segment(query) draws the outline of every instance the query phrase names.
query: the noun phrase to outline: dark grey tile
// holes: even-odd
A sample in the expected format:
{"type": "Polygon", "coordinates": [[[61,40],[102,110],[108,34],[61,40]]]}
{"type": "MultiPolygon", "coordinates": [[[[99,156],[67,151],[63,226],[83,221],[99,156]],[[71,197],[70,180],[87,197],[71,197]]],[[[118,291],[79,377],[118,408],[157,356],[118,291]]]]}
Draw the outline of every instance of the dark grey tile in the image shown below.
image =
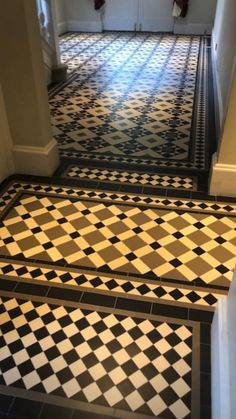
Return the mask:
{"type": "Polygon", "coordinates": [[[148,313],[150,313],[151,309],[151,303],[143,301],[130,299],[120,298],[117,299],[116,308],[126,310],[137,312],[148,313]]]}
{"type": "Polygon", "coordinates": [[[46,295],[48,291],[48,287],[43,285],[33,284],[25,283],[21,282],[23,283],[18,283],[16,288],[15,291],[19,293],[22,293],[30,295],[35,295],[44,296],[46,295]]]}
{"type": "Polygon", "coordinates": [[[116,299],[115,297],[100,294],[96,294],[85,292],[87,293],[84,293],[81,299],[81,302],[86,304],[90,304],[100,306],[110,307],[114,307],[114,306],[116,299]]]}
{"type": "Polygon", "coordinates": [[[189,312],[189,319],[192,320],[208,323],[212,323],[213,318],[214,314],[214,312],[207,311],[195,309],[190,309],[189,312]]]}
{"type": "Polygon", "coordinates": [[[114,419],[114,416],[108,416],[103,414],[88,412],[83,411],[79,410],[75,410],[73,414],[72,419],[114,419]]]}
{"type": "Polygon", "coordinates": [[[52,298],[64,300],[73,301],[77,302],[80,300],[82,293],[82,292],[71,289],[51,287],[47,295],[47,297],[52,298]]]}
{"type": "Polygon", "coordinates": [[[57,419],[71,419],[73,414],[73,410],[71,409],[60,406],[45,404],[42,409],[41,413],[38,419],[49,419],[53,417],[54,417],[57,419]]]}
{"type": "Polygon", "coordinates": [[[14,399],[13,398],[13,397],[1,394],[0,395],[0,412],[3,413],[7,413],[14,399]]]}
{"type": "Polygon", "coordinates": [[[37,419],[42,407],[42,403],[34,401],[24,399],[20,398],[15,398],[14,402],[11,408],[10,413],[11,415],[20,416],[24,417],[28,419],[37,419]]]}
{"type": "Polygon", "coordinates": [[[8,280],[0,278],[0,289],[6,291],[13,291],[17,284],[17,282],[16,281],[8,280]]]}
{"type": "Polygon", "coordinates": [[[188,319],[188,309],[184,307],[177,306],[164,304],[160,304],[154,303],[153,305],[152,312],[153,314],[158,315],[166,316],[171,317],[183,319],[188,319]]]}

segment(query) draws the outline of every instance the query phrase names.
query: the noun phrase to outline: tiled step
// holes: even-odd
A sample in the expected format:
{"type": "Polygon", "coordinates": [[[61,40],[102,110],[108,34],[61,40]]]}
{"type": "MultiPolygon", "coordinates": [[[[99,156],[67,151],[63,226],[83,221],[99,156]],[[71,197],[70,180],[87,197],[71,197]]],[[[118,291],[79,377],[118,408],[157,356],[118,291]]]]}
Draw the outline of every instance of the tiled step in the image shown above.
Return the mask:
{"type": "Polygon", "coordinates": [[[80,179],[93,180],[97,182],[110,182],[114,183],[131,185],[148,186],[162,188],[181,189],[188,190],[192,191],[197,189],[197,182],[196,177],[183,176],[179,175],[163,174],[157,174],[147,173],[139,171],[135,172],[126,170],[120,170],[108,169],[96,167],[84,167],[77,165],[70,165],[67,169],[62,175],[62,177],[70,178],[75,179],[80,179]]]}

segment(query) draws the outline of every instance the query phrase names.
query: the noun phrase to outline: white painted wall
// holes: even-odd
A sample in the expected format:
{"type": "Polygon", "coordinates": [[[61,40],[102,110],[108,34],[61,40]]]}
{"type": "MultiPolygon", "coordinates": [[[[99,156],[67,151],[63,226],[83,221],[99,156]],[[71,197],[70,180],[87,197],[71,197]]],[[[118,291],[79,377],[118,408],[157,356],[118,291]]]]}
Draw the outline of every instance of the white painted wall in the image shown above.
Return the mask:
{"type": "Polygon", "coordinates": [[[90,32],[102,31],[102,11],[94,11],[94,0],[65,0],[64,4],[65,4],[66,15],[67,23],[67,29],[70,31],[92,31],[90,32]]]}
{"type": "Polygon", "coordinates": [[[236,330],[235,326],[236,316],[236,307],[235,303],[236,299],[236,272],[234,276],[228,297],[224,297],[218,302],[212,325],[212,343],[211,347],[212,371],[212,419],[235,419],[236,415],[236,377],[235,373],[236,369],[236,330]]]}
{"type": "Polygon", "coordinates": [[[179,34],[203,34],[205,33],[210,34],[214,23],[215,12],[217,0],[189,0],[189,8],[187,16],[184,18],[176,18],[175,21],[174,33],[179,34]]]}
{"type": "Polygon", "coordinates": [[[0,87],[0,183],[6,178],[14,172],[14,167],[12,155],[12,143],[6,112],[5,105],[2,93],[1,86],[0,87]]]}
{"type": "MultiPolygon", "coordinates": [[[[59,28],[60,26],[60,18],[62,21],[64,14],[66,17],[67,25],[67,29],[71,31],[100,31],[104,28],[102,23],[104,11],[94,11],[94,0],[55,0],[58,4],[58,16],[59,28]]],[[[214,21],[216,4],[217,0],[190,0],[189,5],[189,11],[186,18],[179,18],[175,19],[174,33],[191,34],[198,34],[211,33],[214,21]]],[[[133,0],[126,0],[127,4],[133,0]]],[[[143,4],[145,5],[145,0],[143,0],[143,4]]],[[[171,8],[170,10],[170,19],[171,17],[171,8]]],[[[222,2],[226,0],[218,0],[222,2]]],[[[107,0],[108,4],[109,6],[109,0],[107,0]]],[[[119,0],[118,1],[120,6],[119,0]]]]}
{"type": "Polygon", "coordinates": [[[57,21],[58,34],[60,35],[66,32],[67,31],[67,27],[66,8],[66,4],[65,0],[55,0],[56,19],[57,21]]]}
{"type": "Polygon", "coordinates": [[[216,99],[218,103],[220,118],[220,122],[221,128],[225,118],[228,100],[236,64],[236,0],[218,0],[214,27],[213,31],[212,48],[212,54],[217,93],[216,99]]]}

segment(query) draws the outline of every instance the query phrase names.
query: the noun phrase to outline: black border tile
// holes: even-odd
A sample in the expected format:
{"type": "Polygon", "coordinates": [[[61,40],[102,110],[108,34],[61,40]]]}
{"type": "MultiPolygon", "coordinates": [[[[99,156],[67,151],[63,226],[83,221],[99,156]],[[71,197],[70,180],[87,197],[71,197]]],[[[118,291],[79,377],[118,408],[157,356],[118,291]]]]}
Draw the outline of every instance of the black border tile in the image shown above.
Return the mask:
{"type": "Polygon", "coordinates": [[[128,299],[120,297],[118,297],[117,300],[115,308],[125,310],[143,313],[151,313],[151,310],[152,304],[148,302],[139,300],[128,299]]]}
{"type": "Polygon", "coordinates": [[[25,282],[19,282],[16,287],[15,292],[20,293],[31,295],[46,296],[49,288],[48,287],[48,286],[37,284],[32,284],[25,282]]]}
{"type": "Polygon", "coordinates": [[[171,305],[164,304],[154,303],[152,309],[152,313],[156,315],[171,317],[183,319],[188,319],[188,316],[189,312],[188,308],[171,305]]]}
{"type": "Polygon", "coordinates": [[[97,306],[109,307],[113,308],[115,304],[116,298],[116,297],[100,294],[85,292],[84,292],[81,299],[81,303],[87,304],[91,304],[97,306]]]}

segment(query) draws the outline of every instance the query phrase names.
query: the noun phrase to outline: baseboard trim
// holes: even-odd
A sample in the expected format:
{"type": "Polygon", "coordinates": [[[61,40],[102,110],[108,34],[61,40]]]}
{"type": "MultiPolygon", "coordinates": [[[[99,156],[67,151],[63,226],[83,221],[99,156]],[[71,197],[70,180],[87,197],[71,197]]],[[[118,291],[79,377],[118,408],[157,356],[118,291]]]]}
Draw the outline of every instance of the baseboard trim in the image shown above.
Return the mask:
{"type": "Polygon", "coordinates": [[[21,145],[17,145],[13,146],[13,155],[15,166],[15,172],[20,174],[24,174],[44,176],[50,176],[54,173],[57,168],[59,164],[58,144],[53,138],[45,147],[25,146],[21,145]]]}
{"type": "Polygon", "coordinates": [[[68,31],[87,32],[102,32],[103,28],[102,27],[102,22],[100,21],[68,21],[67,24],[67,29],[68,31]]]}
{"type": "Polygon", "coordinates": [[[236,197],[236,191],[235,187],[236,183],[236,165],[233,165],[217,163],[217,157],[216,153],[213,155],[211,168],[209,194],[213,195],[233,197],[236,197]]]}
{"type": "Polygon", "coordinates": [[[211,34],[212,30],[212,24],[197,24],[185,23],[185,21],[180,18],[175,18],[174,30],[174,34],[196,35],[211,34]]]}
{"type": "Polygon", "coordinates": [[[57,25],[57,29],[58,35],[61,35],[67,32],[68,28],[67,30],[67,22],[59,22],[57,25]]]}

